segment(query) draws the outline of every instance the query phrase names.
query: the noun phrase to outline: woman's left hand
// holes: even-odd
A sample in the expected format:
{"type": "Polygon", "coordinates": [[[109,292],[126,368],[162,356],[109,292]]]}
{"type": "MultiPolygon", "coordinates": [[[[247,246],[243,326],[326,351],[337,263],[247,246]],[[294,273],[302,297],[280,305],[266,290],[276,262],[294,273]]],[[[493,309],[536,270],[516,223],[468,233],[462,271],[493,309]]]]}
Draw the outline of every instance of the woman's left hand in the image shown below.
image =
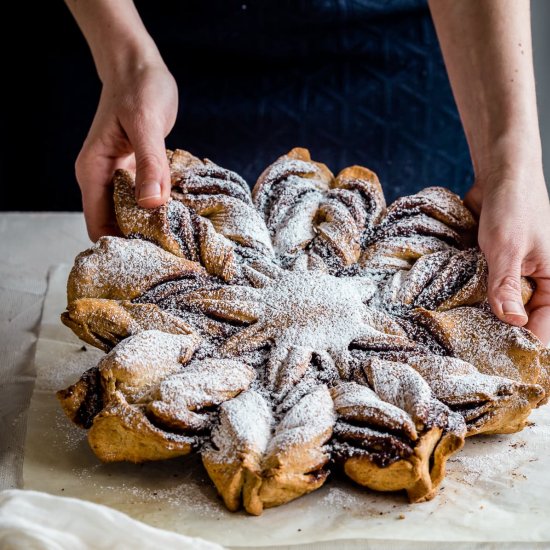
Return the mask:
{"type": "Polygon", "coordinates": [[[465,204],[479,216],[478,244],[487,258],[489,271],[488,290],[489,302],[494,313],[502,320],[517,326],[526,326],[546,345],[550,345],[550,204],[542,170],[538,168],[534,174],[496,174],[477,181],[465,198],[465,204]],[[529,303],[524,307],[522,303],[520,278],[523,274],[535,282],[536,289],[529,303]]]}

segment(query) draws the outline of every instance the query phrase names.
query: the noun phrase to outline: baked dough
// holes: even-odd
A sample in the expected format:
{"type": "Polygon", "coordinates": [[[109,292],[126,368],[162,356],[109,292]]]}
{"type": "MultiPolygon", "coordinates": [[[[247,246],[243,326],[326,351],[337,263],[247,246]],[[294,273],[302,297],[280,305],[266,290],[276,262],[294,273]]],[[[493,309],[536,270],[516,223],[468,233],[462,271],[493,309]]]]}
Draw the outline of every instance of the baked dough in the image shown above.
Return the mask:
{"type": "MultiPolygon", "coordinates": [[[[252,193],[239,175],[184,151],[168,151],[173,186],[170,201],[156,209],[141,209],[135,201],[132,174],[118,170],[114,176],[114,203],[123,238],[106,237],[78,256],[68,282],[68,306],[61,318],[81,339],[108,352],[99,364],[57,395],[70,420],[88,430],[90,446],[102,461],[161,460],[195,451],[201,453],[204,466],[229,509],[258,514],[319,488],[336,467],[356,482],[377,491],[406,491],[411,502],[425,501],[435,496],[449,457],[461,449],[467,436],[485,433],[509,433],[523,429],[531,410],[545,401],[550,391],[550,354],[529,331],[500,322],[487,306],[487,263],[475,244],[476,222],[457,195],[442,187],[432,187],[387,206],[375,173],[355,165],[334,176],[326,166],[312,160],[308,151],[297,147],[264,170],[252,193]]],[[[522,295],[526,304],[535,289],[530,281],[522,279],[522,295]]]]}

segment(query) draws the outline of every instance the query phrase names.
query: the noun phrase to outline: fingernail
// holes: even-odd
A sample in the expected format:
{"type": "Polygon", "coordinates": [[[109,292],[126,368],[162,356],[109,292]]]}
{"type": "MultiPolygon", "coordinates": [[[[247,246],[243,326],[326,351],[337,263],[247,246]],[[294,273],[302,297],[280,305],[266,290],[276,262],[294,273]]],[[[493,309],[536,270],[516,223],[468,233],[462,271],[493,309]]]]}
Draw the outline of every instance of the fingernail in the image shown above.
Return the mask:
{"type": "Polygon", "coordinates": [[[504,301],[502,304],[503,315],[510,315],[526,317],[526,314],[523,306],[521,303],[514,301],[504,301]]]}
{"type": "Polygon", "coordinates": [[[148,199],[157,198],[161,198],[161,188],[160,183],[156,182],[150,182],[148,183],[144,183],[140,188],[138,201],[142,201],[148,199]]]}

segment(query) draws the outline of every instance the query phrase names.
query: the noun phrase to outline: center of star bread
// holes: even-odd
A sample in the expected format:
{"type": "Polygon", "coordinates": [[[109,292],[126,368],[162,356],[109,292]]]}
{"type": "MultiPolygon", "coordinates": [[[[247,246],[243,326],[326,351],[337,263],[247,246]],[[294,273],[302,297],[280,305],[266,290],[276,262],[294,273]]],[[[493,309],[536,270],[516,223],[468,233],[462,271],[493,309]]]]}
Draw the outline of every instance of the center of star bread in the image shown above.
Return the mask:
{"type": "Polygon", "coordinates": [[[316,349],[339,349],[346,348],[352,340],[364,334],[368,327],[369,308],[363,304],[376,292],[376,285],[367,278],[353,278],[335,277],[324,273],[305,271],[288,272],[262,291],[265,308],[263,321],[275,325],[279,328],[279,344],[303,346],[316,349]]]}

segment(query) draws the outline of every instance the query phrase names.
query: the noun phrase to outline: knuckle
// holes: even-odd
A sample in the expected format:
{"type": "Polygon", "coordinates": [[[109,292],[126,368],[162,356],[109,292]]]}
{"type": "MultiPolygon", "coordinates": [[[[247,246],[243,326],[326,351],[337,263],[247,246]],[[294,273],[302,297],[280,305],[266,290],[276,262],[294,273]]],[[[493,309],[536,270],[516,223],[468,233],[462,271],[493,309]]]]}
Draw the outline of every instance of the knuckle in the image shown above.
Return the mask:
{"type": "Polygon", "coordinates": [[[161,162],[160,158],[158,154],[152,151],[142,151],[140,152],[136,152],[136,167],[138,171],[143,170],[151,169],[152,168],[157,169],[161,166],[161,162]]]}
{"type": "Polygon", "coordinates": [[[517,237],[496,237],[484,242],[479,243],[488,261],[489,265],[504,265],[508,266],[512,264],[520,263],[524,256],[524,245],[521,236],[517,237]]]}
{"type": "Polygon", "coordinates": [[[498,290],[499,294],[516,294],[521,293],[521,282],[520,277],[515,277],[511,275],[507,275],[495,281],[493,287],[498,290]]]}
{"type": "Polygon", "coordinates": [[[74,165],[74,168],[76,177],[79,184],[82,185],[82,182],[85,178],[86,171],[89,164],[89,152],[84,146],[76,158],[74,165]]]}
{"type": "Polygon", "coordinates": [[[153,109],[143,104],[135,106],[130,112],[131,122],[136,131],[147,133],[157,128],[159,124],[158,119],[158,113],[153,109]]]}
{"type": "Polygon", "coordinates": [[[494,233],[486,240],[485,245],[490,251],[494,251],[499,254],[505,253],[506,255],[510,255],[520,249],[521,245],[521,234],[510,234],[501,230],[499,230],[494,233]]]}

